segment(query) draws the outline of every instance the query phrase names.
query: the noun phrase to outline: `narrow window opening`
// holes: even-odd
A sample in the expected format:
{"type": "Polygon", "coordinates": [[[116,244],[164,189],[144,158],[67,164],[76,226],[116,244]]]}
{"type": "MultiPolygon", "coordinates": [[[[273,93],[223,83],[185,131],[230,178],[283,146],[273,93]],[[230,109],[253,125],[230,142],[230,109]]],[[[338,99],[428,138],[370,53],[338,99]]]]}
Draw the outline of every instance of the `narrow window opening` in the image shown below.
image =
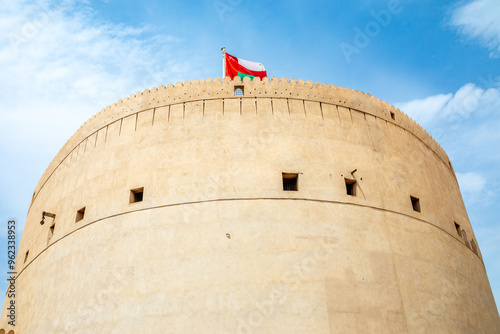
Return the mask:
{"type": "Polygon", "coordinates": [[[85,212],[85,207],[81,208],[81,209],[77,211],[75,222],[79,222],[80,221],[84,218],[85,212]]]}
{"type": "Polygon", "coordinates": [[[296,173],[282,173],[283,187],[283,191],[298,191],[298,174],[296,173]]]}
{"type": "Polygon", "coordinates": [[[419,212],[421,212],[421,210],[419,198],[413,197],[415,196],[410,196],[412,205],[414,211],[419,212]]]}
{"type": "Polygon", "coordinates": [[[28,250],[25,255],[24,262],[25,264],[27,260],[29,255],[29,250],[28,250]]]}
{"type": "Polygon", "coordinates": [[[244,96],[244,86],[235,86],[234,89],[234,96],[244,96]]]}
{"type": "Polygon", "coordinates": [[[55,223],[49,228],[48,243],[49,243],[54,234],[55,227],[55,223]]]}
{"type": "Polygon", "coordinates": [[[353,179],[351,179],[345,178],[346,191],[347,195],[354,196],[356,196],[357,181],[353,179]]]}
{"type": "Polygon", "coordinates": [[[142,186],[141,188],[131,189],[130,192],[130,203],[140,202],[143,201],[143,195],[144,189],[142,186]]]}
{"type": "Polygon", "coordinates": [[[461,233],[460,224],[459,224],[456,222],[454,222],[455,228],[457,232],[458,235],[461,236],[461,233]]]}
{"type": "Polygon", "coordinates": [[[394,121],[395,119],[395,113],[394,112],[390,112],[391,117],[394,121]]]}

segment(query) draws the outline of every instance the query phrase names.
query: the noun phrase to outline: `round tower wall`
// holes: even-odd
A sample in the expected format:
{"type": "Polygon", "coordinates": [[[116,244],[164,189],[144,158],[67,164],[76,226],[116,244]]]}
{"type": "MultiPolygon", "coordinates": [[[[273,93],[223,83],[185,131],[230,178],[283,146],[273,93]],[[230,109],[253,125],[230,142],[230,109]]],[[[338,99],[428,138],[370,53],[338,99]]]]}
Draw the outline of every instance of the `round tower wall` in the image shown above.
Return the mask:
{"type": "MultiPolygon", "coordinates": [[[[222,80],[217,79],[147,90],[113,104],[90,119],[67,142],[45,172],[35,190],[25,226],[16,263],[18,292],[19,333],[60,332],[82,333],[91,330],[126,333],[157,332],[271,333],[282,332],[399,332],[428,331],[491,332],[500,330],[498,314],[481,258],[452,167],[443,149],[416,123],[395,107],[361,92],[299,80],[222,80]],[[296,176],[296,191],[283,191],[284,177],[296,176]],[[40,225],[43,210],[57,215],[40,225]],[[237,88],[241,88],[244,96],[234,96],[237,88]]],[[[3,314],[1,328],[10,329],[3,314]]]]}

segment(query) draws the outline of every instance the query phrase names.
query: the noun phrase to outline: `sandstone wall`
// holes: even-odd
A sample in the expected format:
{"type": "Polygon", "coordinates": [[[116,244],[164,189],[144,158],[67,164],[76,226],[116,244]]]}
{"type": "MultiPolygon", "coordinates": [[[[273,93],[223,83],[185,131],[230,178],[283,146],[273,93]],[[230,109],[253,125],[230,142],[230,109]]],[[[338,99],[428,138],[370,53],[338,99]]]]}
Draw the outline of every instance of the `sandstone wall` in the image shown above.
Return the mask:
{"type": "Polygon", "coordinates": [[[19,326],[8,327],[3,313],[0,327],[18,333],[252,333],[414,333],[418,332],[489,333],[500,332],[500,321],[483,264],[450,161],[440,146],[417,124],[397,108],[364,93],[333,86],[284,79],[231,81],[217,79],[159,87],[128,97],[94,115],[67,142],[49,166],[34,191],[16,262],[19,326]],[[283,191],[282,173],[298,174],[298,191],[283,191]],[[143,201],[130,203],[131,190],[143,188],[143,201]],[[354,197],[346,193],[346,180],[356,181],[354,197]],[[39,224],[43,211],[57,214],[55,219],[46,218],[43,226],[39,224]],[[420,212],[412,206],[411,197],[419,200],[420,212]],[[77,212],[85,207],[83,219],[77,221],[77,212]],[[241,88],[244,96],[235,96],[235,88],[241,88]]]}

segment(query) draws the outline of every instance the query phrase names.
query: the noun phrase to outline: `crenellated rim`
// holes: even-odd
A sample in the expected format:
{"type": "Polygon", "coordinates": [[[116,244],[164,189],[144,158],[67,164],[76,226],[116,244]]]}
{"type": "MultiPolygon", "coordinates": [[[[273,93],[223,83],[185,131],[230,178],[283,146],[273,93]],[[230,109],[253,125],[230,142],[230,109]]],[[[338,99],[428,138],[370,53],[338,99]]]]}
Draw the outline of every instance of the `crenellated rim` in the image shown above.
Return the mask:
{"type": "Polygon", "coordinates": [[[261,79],[257,77],[252,80],[246,76],[242,81],[238,76],[233,80],[226,76],[223,80],[219,77],[181,82],[174,84],[163,85],[142,91],[119,100],[96,113],[79,128],[62,147],[45,171],[35,189],[34,197],[59,165],[83,140],[95,132],[120,118],[142,111],[159,107],[199,100],[238,98],[243,96],[234,96],[234,87],[242,84],[245,88],[245,98],[288,98],[313,101],[341,106],[371,114],[406,129],[417,137],[439,156],[442,161],[451,169],[451,164],[446,153],[430,134],[411,118],[393,105],[362,91],[317,82],[274,77],[261,79]]]}

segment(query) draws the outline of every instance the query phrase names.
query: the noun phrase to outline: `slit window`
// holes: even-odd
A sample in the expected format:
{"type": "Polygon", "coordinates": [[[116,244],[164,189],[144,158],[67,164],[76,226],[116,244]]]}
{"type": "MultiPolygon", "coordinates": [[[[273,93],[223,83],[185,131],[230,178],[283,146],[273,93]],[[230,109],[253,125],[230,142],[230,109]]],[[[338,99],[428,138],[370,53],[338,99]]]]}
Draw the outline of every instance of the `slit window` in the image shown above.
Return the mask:
{"type": "Polygon", "coordinates": [[[235,86],[234,89],[234,96],[243,96],[244,94],[244,86],[235,86]]]}
{"type": "Polygon", "coordinates": [[[421,211],[420,201],[419,198],[412,196],[410,196],[412,206],[414,211],[418,212],[422,212],[421,211]]]}
{"type": "Polygon", "coordinates": [[[354,196],[356,196],[357,181],[353,179],[351,179],[345,178],[346,191],[347,195],[354,196]]]}
{"type": "Polygon", "coordinates": [[[81,221],[84,217],[85,213],[85,209],[87,208],[84,207],[82,208],[81,209],[77,211],[75,222],[77,222],[81,221]]]}
{"type": "Polygon", "coordinates": [[[143,201],[143,197],[144,189],[142,186],[141,188],[131,189],[130,192],[130,203],[134,203],[143,201]]]}
{"type": "Polygon", "coordinates": [[[459,224],[456,222],[454,222],[454,225],[458,235],[461,236],[460,224],[459,224]]]}
{"type": "Polygon", "coordinates": [[[282,173],[283,187],[283,191],[298,191],[298,174],[296,173],[282,173]]]}
{"type": "Polygon", "coordinates": [[[395,119],[395,113],[394,112],[390,112],[391,117],[394,121],[395,119]]]}
{"type": "Polygon", "coordinates": [[[29,250],[28,250],[25,255],[24,262],[25,264],[27,260],[29,255],[29,250]]]}
{"type": "Polygon", "coordinates": [[[55,228],[55,224],[54,224],[52,225],[51,225],[49,229],[48,241],[49,243],[52,237],[53,237],[55,228]]]}

